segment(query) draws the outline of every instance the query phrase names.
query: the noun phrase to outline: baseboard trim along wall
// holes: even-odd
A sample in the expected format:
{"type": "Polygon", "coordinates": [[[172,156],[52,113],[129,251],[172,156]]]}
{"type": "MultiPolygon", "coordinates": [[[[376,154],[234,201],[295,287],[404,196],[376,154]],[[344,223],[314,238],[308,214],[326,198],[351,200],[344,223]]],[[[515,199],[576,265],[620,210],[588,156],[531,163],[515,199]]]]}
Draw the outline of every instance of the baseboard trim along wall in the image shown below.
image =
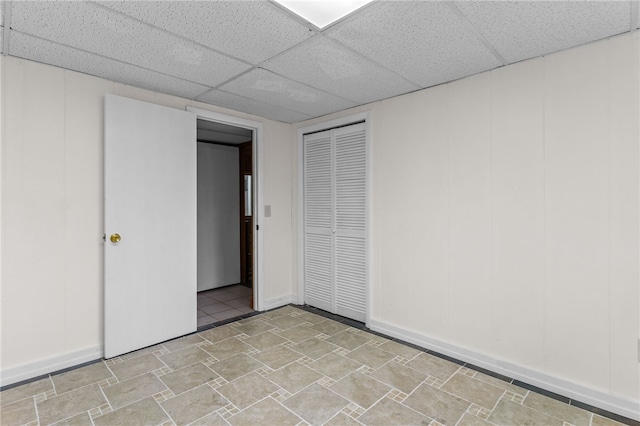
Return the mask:
{"type": "Polygon", "coordinates": [[[493,358],[428,337],[381,321],[371,320],[367,326],[372,330],[454,358],[546,390],[589,405],[629,418],[640,421],[640,403],[623,399],[604,393],[530,369],[493,358]]]}
{"type": "Polygon", "coordinates": [[[102,346],[88,348],[58,356],[48,358],[15,367],[4,369],[0,372],[0,388],[9,385],[68,368],[77,366],[84,363],[97,360],[103,358],[104,351],[102,346]]]}

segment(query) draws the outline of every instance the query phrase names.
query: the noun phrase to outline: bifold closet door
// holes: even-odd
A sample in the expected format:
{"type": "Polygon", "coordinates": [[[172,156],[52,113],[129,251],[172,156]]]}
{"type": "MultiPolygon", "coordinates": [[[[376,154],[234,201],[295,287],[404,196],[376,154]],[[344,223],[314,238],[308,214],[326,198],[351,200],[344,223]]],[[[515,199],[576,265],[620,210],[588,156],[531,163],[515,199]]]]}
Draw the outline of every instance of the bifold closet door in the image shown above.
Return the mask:
{"type": "Polygon", "coordinates": [[[304,261],[306,303],[334,313],[361,321],[366,319],[367,267],[366,238],[366,136],[364,123],[353,125],[304,136],[304,209],[305,231],[304,261]]]}

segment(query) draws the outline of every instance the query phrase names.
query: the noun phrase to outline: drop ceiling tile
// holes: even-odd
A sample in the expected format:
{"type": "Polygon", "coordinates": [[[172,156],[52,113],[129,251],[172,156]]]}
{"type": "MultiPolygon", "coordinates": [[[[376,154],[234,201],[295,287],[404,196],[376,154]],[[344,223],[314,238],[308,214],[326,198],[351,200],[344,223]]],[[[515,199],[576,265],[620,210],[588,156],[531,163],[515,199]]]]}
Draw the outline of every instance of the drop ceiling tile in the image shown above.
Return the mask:
{"type": "Polygon", "coordinates": [[[316,33],[300,23],[285,11],[267,1],[122,1],[114,2],[106,1],[101,4],[219,51],[245,60],[253,64],[257,64],[276,54],[281,52],[315,34],[316,33]]]}
{"type": "Polygon", "coordinates": [[[123,63],[79,50],[57,44],[14,31],[11,34],[10,55],[60,67],[104,78],[110,80],[146,89],[178,96],[190,99],[205,91],[208,87],[123,63]]]}
{"type": "Polygon", "coordinates": [[[628,1],[455,1],[455,5],[508,62],[515,62],[561,50],[629,31],[630,25],[630,5],[628,1]]]}
{"type": "Polygon", "coordinates": [[[311,116],[297,112],[267,104],[218,90],[207,93],[197,98],[197,100],[214,105],[239,111],[278,121],[289,123],[294,123],[306,120],[312,118],[311,116]]]}
{"type": "Polygon", "coordinates": [[[350,19],[343,21],[325,32],[333,38],[401,75],[422,87],[427,87],[491,69],[501,65],[500,61],[481,43],[445,2],[429,1],[399,1],[395,2],[378,2],[350,19]]]}
{"type": "Polygon", "coordinates": [[[323,37],[317,37],[296,47],[272,60],[265,62],[262,66],[267,69],[286,77],[362,104],[390,97],[419,89],[417,85],[411,83],[394,73],[381,67],[365,58],[350,51],[331,39],[323,37]]]}
{"type": "Polygon", "coordinates": [[[304,85],[287,79],[262,69],[256,69],[220,87],[221,90],[244,97],[283,108],[300,112],[315,117],[356,106],[355,103],[304,85]]]}
{"type": "Polygon", "coordinates": [[[14,29],[72,47],[205,85],[215,86],[248,69],[248,64],[218,53],[197,44],[167,33],[108,9],[87,3],[73,2],[21,2],[14,7],[15,23],[14,29]]]}

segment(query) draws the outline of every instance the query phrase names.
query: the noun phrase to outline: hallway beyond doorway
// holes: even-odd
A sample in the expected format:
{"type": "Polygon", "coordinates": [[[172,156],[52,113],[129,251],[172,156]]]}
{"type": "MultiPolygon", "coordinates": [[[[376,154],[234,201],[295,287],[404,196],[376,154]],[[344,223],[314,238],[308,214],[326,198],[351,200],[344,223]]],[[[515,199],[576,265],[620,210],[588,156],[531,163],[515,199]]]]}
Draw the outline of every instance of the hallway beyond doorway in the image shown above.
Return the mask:
{"type": "Polygon", "coordinates": [[[197,326],[199,327],[253,312],[250,304],[252,289],[243,285],[237,284],[200,292],[197,297],[197,311],[198,319],[197,326]]]}

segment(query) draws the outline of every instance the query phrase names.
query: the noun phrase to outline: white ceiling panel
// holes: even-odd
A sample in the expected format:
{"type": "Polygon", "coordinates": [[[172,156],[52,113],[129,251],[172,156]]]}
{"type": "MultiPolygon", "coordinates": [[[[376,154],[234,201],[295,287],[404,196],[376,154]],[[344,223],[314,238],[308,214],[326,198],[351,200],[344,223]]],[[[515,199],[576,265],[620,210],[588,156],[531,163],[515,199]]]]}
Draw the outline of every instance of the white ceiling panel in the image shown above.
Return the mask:
{"type": "Polygon", "coordinates": [[[16,32],[11,30],[10,55],[69,69],[142,88],[187,98],[193,98],[209,88],[204,86],[137,67],[61,45],[16,32]]]}
{"type": "Polygon", "coordinates": [[[316,117],[332,112],[350,108],[358,104],[304,85],[287,79],[263,69],[255,69],[220,87],[221,90],[244,97],[316,117]]]}
{"type": "Polygon", "coordinates": [[[630,3],[625,1],[455,1],[455,5],[507,61],[511,63],[565,49],[629,31],[630,25],[630,3]]]}
{"type": "Polygon", "coordinates": [[[282,122],[293,123],[306,120],[312,118],[312,116],[267,104],[218,90],[216,90],[202,95],[197,99],[203,102],[239,111],[282,122]]]}
{"type": "Polygon", "coordinates": [[[359,55],[352,52],[330,39],[318,36],[271,60],[264,63],[262,67],[286,77],[348,99],[361,104],[420,89],[417,85],[411,83],[391,71],[387,70],[359,55]]]}
{"type": "Polygon", "coordinates": [[[257,64],[276,54],[281,52],[315,34],[283,10],[267,1],[136,1],[100,2],[104,5],[222,52],[247,61],[253,64],[257,64]]]}
{"type": "Polygon", "coordinates": [[[382,64],[422,87],[427,87],[494,68],[502,64],[474,35],[445,2],[423,1],[397,1],[376,3],[355,16],[340,23],[327,31],[328,35],[379,63],[382,64]]]}
{"type": "Polygon", "coordinates": [[[86,3],[85,2],[21,2],[14,7],[14,29],[72,47],[198,83],[210,86],[215,86],[250,68],[248,64],[212,51],[197,44],[146,25],[108,9],[86,3]],[[59,23],[62,16],[66,17],[63,25],[50,25],[51,20],[59,23]]]}

